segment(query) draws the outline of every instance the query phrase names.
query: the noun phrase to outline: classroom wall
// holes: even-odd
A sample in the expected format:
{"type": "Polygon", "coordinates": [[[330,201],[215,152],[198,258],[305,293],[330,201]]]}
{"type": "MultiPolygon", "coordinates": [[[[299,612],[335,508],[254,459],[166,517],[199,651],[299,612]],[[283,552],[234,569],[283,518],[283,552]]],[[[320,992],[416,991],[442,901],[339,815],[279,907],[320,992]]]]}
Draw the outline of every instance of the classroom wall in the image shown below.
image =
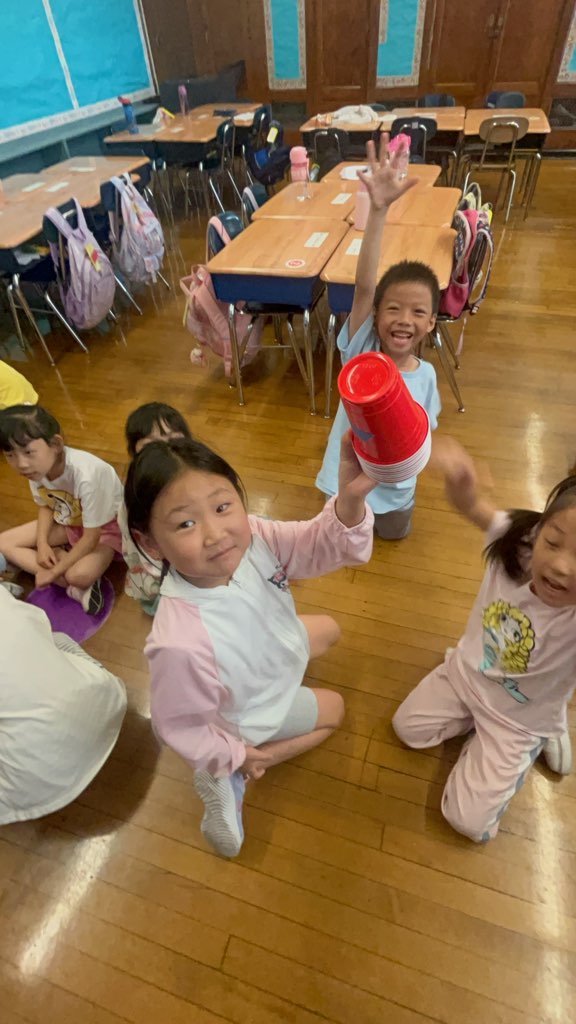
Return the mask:
{"type": "Polygon", "coordinates": [[[180,77],[191,77],[197,74],[193,42],[193,27],[191,21],[189,0],[170,0],[169,4],[161,0],[141,0],[143,10],[147,25],[149,41],[158,81],[180,77]]]}

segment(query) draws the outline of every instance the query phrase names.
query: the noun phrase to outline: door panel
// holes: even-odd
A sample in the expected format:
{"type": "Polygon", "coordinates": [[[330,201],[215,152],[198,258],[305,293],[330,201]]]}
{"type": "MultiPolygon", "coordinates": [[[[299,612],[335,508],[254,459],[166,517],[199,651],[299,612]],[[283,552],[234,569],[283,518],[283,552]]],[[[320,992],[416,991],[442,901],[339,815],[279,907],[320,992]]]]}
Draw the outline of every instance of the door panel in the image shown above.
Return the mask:
{"type": "Polygon", "coordinates": [[[485,93],[484,84],[487,77],[493,50],[493,38],[500,9],[500,0],[475,0],[474,4],[468,3],[463,5],[462,0],[438,0],[434,28],[434,35],[428,80],[427,91],[452,93],[464,105],[479,105],[484,99],[485,93]]]}
{"type": "Polygon", "coordinates": [[[314,30],[307,38],[308,60],[308,87],[312,93],[317,110],[332,109],[344,103],[365,103],[367,96],[368,63],[371,5],[369,0],[320,0],[315,0],[313,20],[314,30]]]}
{"type": "Polygon", "coordinates": [[[498,26],[499,34],[495,49],[495,60],[489,89],[521,91],[526,95],[528,106],[539,106],[551,60],[555,53],[558,30],[566,4],[565,0],[511,0],[504,3],[498,26]]]}

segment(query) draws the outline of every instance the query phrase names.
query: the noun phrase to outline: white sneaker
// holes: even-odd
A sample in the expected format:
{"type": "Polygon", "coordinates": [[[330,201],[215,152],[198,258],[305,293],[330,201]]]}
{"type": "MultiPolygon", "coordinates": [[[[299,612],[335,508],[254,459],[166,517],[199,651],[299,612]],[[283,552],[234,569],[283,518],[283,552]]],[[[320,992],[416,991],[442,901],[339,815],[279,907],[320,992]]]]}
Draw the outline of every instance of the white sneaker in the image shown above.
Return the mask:
{"type": "Polygon", "coordinates": [[[543,755],[546,763],[552,772],[562,775],[567,775],[571,773],[572,769],[572,752],[570,736],[567,731],[560,735],[548,738],[544,744],[543,749],[543,755]]]}
{"type": "Polygon", "coordinates": [[[238,770],[228,777],[216,778],[206,771],[200,770],[194,774],[194,787],[205,806],[205,812],[201,825],[201,831],[207,840],[219,854],[225,857],[236,857],[240,851],[244,838],[242,819],[242,808],[245,789],[245,780],[238,770]]]}
{"type": "Polygon", "coordinates": [[[102,609],[104,605],[104,599],[100,580],[96,580],[90,588],[83,589],[69,585],[66,591],[67,596],[81,604],[86,613],[93,616],[97,615],[102,609]]]}

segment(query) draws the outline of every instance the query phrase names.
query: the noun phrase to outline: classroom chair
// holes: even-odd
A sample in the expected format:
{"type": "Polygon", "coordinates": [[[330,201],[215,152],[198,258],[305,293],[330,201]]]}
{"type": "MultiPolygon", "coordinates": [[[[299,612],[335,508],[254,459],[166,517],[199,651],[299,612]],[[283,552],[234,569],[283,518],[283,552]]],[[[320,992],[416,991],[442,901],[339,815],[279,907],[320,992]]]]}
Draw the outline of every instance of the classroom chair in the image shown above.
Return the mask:
{"type": "Polygon", "coordinates": [[[456,106],[456,98],[450,94],[444,93],[440,93],[438,94],[427,94],[416,101],[416,106],[424,108],[429,107],[452,107],[456,106]]]}
{"type": "Polygon", "coordinates": [[[471,175],[481,171],[497,171],[500,176],[497,196],[494,205],[496,210],[504,177],[508,178],[507,194],[504,203],[506,212],[504,221],[508,221],[516,184],[516,143],[528,133],[529,123],[527,117],[519,116],[513,118],[509,115],[495,115],[480,122],[479,135],[482,142],[467,144],[462,159],[462,166],[467,169],[462,188],[463,194],[466,194],[471,175]]]}
{"type": "Polygon", "coordinates": [[[423,117],[397,117],[392,124],[390,131],[390,139],[401,133],[408,135],[411,141],[410,154],[410,163],[426,163],[427,143],[436,135],[437,129],[436,119],[423,117]]]}
{"type": "Polygon", "coordinates": [[[284,126],[279,122],[275,120],[270,123],[264,146],[259,149],[254,148],[253,143],[247,143],[244,147],[244,157],[248,182],[251,186],[256,181],[265,186],[268,191],[283,180],[290,165],[290,147],[284,144],[284,126]],[[275,128],[275,132],[270,131],[275,128]]]}
{"type": "Polygon", "coordinates": [[[486,108],[523,108],[526,104],[526,98],[524,94],[520,92],[508,91],[492,91],[486,98],[486,108]]]}
{"type": "Polygon", "coordinates": [[[255,183],[250,186],[243,188],[241,205],[242,209],[242,219],[245,227],[251,223],[253,215],[268,199],[269,197],[265,187],[259,183],[255,183]]]}
{"type": "Polygon", "coordinates": [[[218,127],[215,145],[198,164],[199,174],[206,177],[208,188],[212,194],[220,211],[225,212],[223,200],[225,185],[230,184],[237,200],[241,204],[241,194],[233,174],[235,147],[235,129],[233,119],[229,118],[218,127]]]}
{"type": "Polygon", "coordinates": [[[348,153],[348,135],[343,129],[331,128],[323,129],[315,132],[313,142],[314,159],[316,163],[321,164],[322,160],[329,154],[336,153],[339,162],[345,159],[348,153]]]}

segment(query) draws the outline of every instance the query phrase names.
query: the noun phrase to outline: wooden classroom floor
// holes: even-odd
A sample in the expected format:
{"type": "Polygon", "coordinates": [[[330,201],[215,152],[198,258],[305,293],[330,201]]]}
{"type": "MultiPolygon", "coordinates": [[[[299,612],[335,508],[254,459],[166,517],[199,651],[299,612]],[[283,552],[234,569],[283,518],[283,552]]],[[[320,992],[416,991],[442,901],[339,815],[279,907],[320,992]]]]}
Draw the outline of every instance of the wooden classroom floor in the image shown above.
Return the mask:
{"type": "MultiPolygon", "coordinates": [[[[130,708],[118,745],[96,780],[73,805],[47,818],[0,829],[0,1024],[287,1024],[425,1024],[565,1024],[576,1019],[576,775],[560,781],[539,765],[512,803],[496,841],[478,848],[450,830],[439,813],[441,791],[460,744],[423,753],[402,750],[389,725],[398,703],[459,637],[481,578],[482,537],[447,507],[438,478],[422,475],[412,536],[398,543],[376,542],[371,564],[293,586],[300,612],[329,611],[343,627],[342,642],[310,667],[306,680],[339,689],[348,705],[345,726],[325,746],[273,770],[247,791],[245,847],[236,862],[225,862],[209,852],[199,833],[200,811],[188,767],[171,752],[157,749],[148,724],[148,677],[141,649],[151,621],[122,593],[111,619],[86,647],[127,683],[130,708]]],[[[491,468],[496,499],[503,506],[537,507],[576,456],[575,262],[576,258],[575,162],[546,161],[530,219],[514,213],[505,231],[497,230],[497,256],[487,302],[469,323],[460,374],[467,410],[461,416],[439,370],[444,407],[440,430],[452,433],[491,468]]],[[[140,402],[161,398],[183,410],[196,433],[219,448],[243,476],[254,513],[281,518],[312,517],[323,503],[313,485],[331,423],[308,415],[303,387],[290,357],[271,352],[248,373],[246,408],[238,408],[215,360],[207,370],[190,365],[191,338],[182,327],[182,295],[158,285],[142,319],[125,316],[122,329],[92,338],[89,358],[60,335],[53,338],[59,372],[51,371],[40,352],[23,369],[61,420],[69,443],[92,450],[126,472],[123,427],[127,414],[140,402]]],[[[27,483],[1,464],[0,528],[33,518],[27,483]]],[[[203,250],[202,229],[193,223],[180,227],[181,259],[176,241],[169,248],[172,279],[203,250]]]]}

